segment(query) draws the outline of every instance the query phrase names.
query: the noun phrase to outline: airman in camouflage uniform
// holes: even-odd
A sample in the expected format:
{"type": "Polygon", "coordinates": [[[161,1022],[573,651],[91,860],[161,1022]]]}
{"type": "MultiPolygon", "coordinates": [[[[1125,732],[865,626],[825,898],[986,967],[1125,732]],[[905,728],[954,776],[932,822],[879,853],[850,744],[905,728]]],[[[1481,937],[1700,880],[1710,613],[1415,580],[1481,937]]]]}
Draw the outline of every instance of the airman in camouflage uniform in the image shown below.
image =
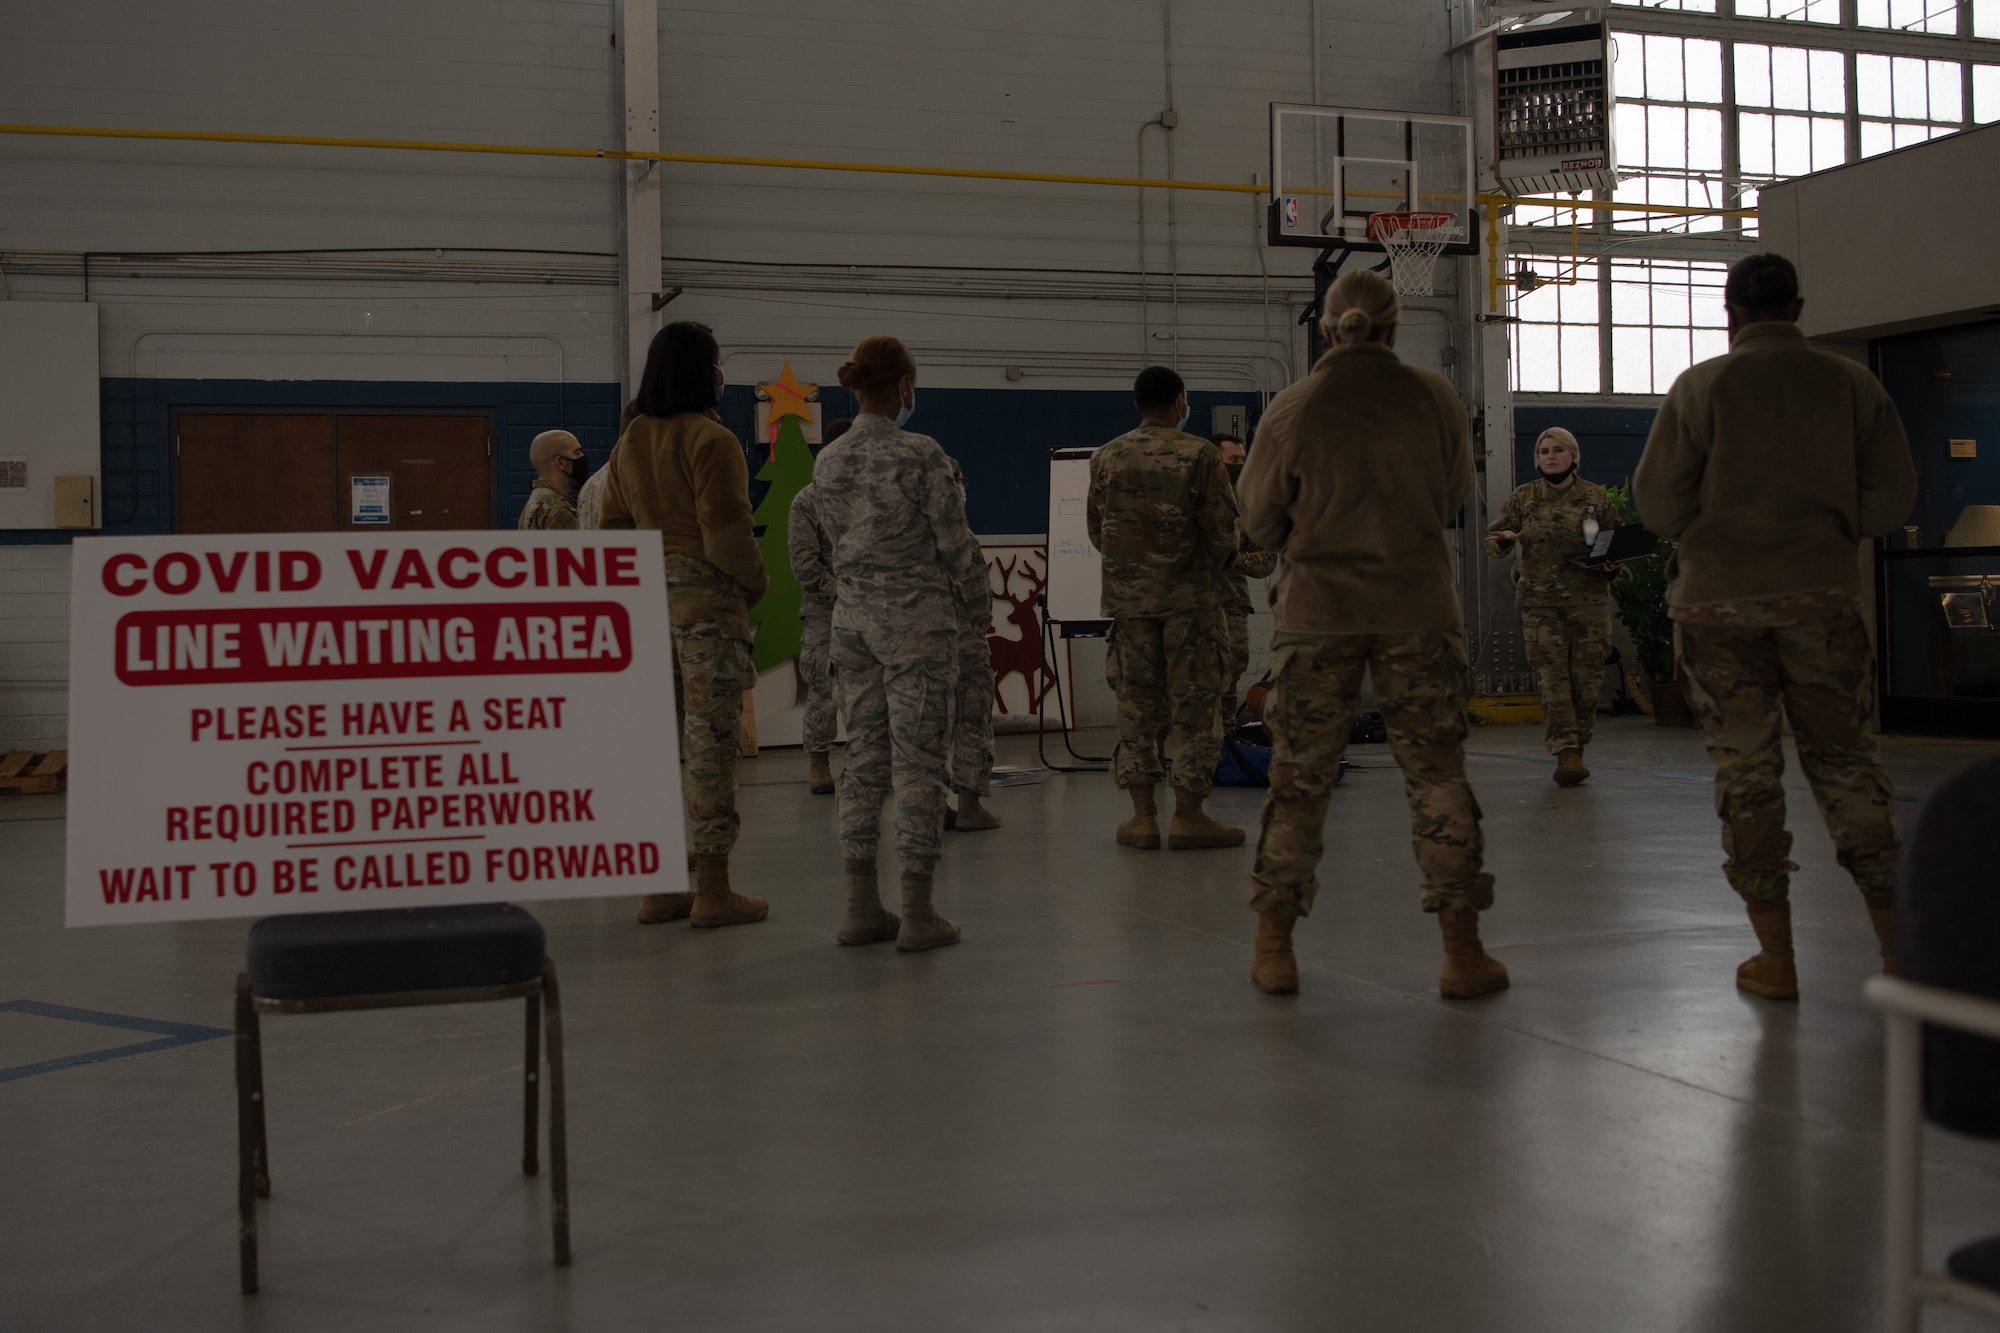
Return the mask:
{"type": "Polygon", "coordinates": [[[541,432],[530,444],[529,459],[537,474],[528,500],[518,518],[517,530],[573,530],[579,527],[577,508],[570,495],[589,475],[590,467],[577,438],[566,430],[541,432]]]}
{"type": "Polygon", "coordinates": [[[1488,528],[1487,549],[1497,559],[1519,544],[1521,552],[1516,598],[1522,616],[1524,645],[1542,694],[1547,752],[1560,758],[1553,779],[1560,785],[1573,787],[1589,777],[1582,752],[1592,739],[1596,709],[1612,633],[1607,571],[1579,566],[1597,532],[1618,526],[1616,507],[1604,489],[1575,475],[1581,453],[1572,433],[1558,427],[1544,431],[1535,446],[1540,477],[1515,489],[1488,528]]]}
{"type": "Polygon", "coordinates": [[[1225,696],[1224,721],[1249,667],[1248,617],[1255,611],[1247,583],[1251,578],[1268,578],[1276,569],[1277,555],[1255,545],[1246,535],[1242,539],[1237,571],[1226,580],[1224,610],[1226,618],[1229,661],[1226,673],[1229,693],[1225,696]]]}
{"type": "Polygon", "coordinates": [[[1230,663],[1227,620],[1223,610],[1225,575],[1238,562],[1238,506],[1215,444],[1179,429],[1187,414],[1185,387],[1175,371],[1151,366],[1135,382],[1135,401],[1146,424],[1102,446],[1091,458],[1087,511],[1089,539],[1102,556],[1102,613],[1112,620],[1106,679],[1117,694],[1119,736],[1112,763],[1115,781],[1133,797],[1134,817],[1118,826],[1117,841],[1135,847],[1160,846],[1155,790],[1158,781],[1170,777],[1176,803],[1167,842],[1175,850],[1241,845],[1242,829],[1217,823],[1201,809],[1211,788],[1220,745],[1220,712],[1230,663]]]}
{"type": "Polygon", "coordinates": [[[1733,265],[1725,288],[1731,351],[1694,367],[1676,379],[1657,415],[1635,478],[1635,496],[1649,526],[1678,542],[1668,589],[1681,672],[1716,771],[1715,792],[1729,883],[1744,901],[1761,950],[1737,969],[1737,987],[1772,1000],[1799,996],[1789,906],[1791,835],[1785,826],[1783,727],[1790,721],[1803,768],[1838,855],[1862,894],[1888,975],[1899,971],[1894,901],[1899,840],[1893,791],[1870,731],[1873,655],[1859,605],[1860,540],[1896,530],[1916,499],[1915,468],[1895,405],[1867,367],[1809,346],[1796,323],[1800,308],[1796,270],[1781,256],[1757,253],[1733,265]]]}
{"type": "Polygon", "coordinates": [[[839,939],[855,945],[893,937],[905,952],[958,943],[959,930],[933,910],[930,897],[943,825],[952,693],[959,673],[958,606],[987,598],[987,569],[944,452],[933,438],[902,430],[892,418],[868,407],[885,399],[914,405],[914,367],[900,341],[879,336],[862,341],[840,372],[841,383],[862,398],[853,428],[818,456],[814,484],[821,523],[830,543],[837,594],[832,625],[832,664],[850,729],[840,791],[841,843],[849,874],[849,911],[839,939]],[[901,922],[881,909],[875,878],[882,806],[893,788],[896,799],[895,843],[903,874],[904,910],[901,922]]]}
{"type": "Polygon", "coordinates": [[[830,764],[830,750],[838,730],[836,693],[830,667],[832,621],[837,589],[829,562],[830,544],[820,522],[814,485],[808,483],[794,498],[789,517],[789,548],[792,570],[801,587],[802,642],[798,662],[807,693],[803,726],[813,794],[831,795],[835,790],[830,764]]]}
{"type": "MultiPolygon", "coordinates": [[[[946,827],[963,832],[991,830],[1001,827],[1001,818],[983,807],[983,800],[991,795],[995,685],[989,640],[992,624],[990,591],[971,604],[958,606],[958,669],[952,729],[951,784],[958,798],[957,807],[947,813],[946,827]]],[[[967,495],[963,471],[956,459],[950,459],[953,475],[962,499],[967,495]]]]}

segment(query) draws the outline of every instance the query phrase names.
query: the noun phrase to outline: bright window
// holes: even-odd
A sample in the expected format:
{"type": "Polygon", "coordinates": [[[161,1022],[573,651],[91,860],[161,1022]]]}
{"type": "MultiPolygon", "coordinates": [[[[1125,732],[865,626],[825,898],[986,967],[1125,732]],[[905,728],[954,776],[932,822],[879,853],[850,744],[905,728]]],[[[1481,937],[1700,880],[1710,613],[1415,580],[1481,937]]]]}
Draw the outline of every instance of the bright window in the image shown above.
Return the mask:
{"type": "Polygon", "coordinates": [[[1688,367],[1727,351],[1726,316],[1722,299],[1726,264],[1648,259],[1611,259],[1612,321],[1612,392],[1636,394],[1663,394],[1688,367]]]}
{"type": "Polygon", "coordinates": [[[1959,62],[1862,53],[1856,60],[1856,106],[1861,118],[1861,153],[1865,157],[1918,143],[1961,129],[1964,119],[1962,68],[1959,62]]]}
{"type": "Polygon", "coordinates": [[[1613,0],[1613,4],[1685,12],[1715,13],[1716,9],[1715,0],[1613,0]]]}
{"type": "Polygon", "coordinates": [[[1957,4],[1954,0],[1858,0],[1857,15],[1859,26],[1866,28],[1888,28],[1951,35],[1958,31],[1957,4]]]}
{"type": "Polygon", "coordinates": [[[1840,22],[1840,0],[1736,0],[1735,14],[1740,17],[1753,17],[1836,24],[1840,22]]]}
{"type": "Polygon", "coordinates": [[[1985,124],[2000,120],[2000,65],[1977,65],[1973,71],[1973,81],[1974,119],[1976,123],[1985,124]]]}
{"type": "Polygon", "coordinates": [[[1597,264],[1588,260],[1579,273],[1571,275],[1569,260],[1521,255],[1513,261],[1555,281],[1520,295],[1513,310],[1522,322],[1514,327],[1513,374],[1515,390],[1528,392],[1601,393],[1597,264]],[[1575,276],[1574,285],[1564,285],[1561,280],[1575,276]]]}

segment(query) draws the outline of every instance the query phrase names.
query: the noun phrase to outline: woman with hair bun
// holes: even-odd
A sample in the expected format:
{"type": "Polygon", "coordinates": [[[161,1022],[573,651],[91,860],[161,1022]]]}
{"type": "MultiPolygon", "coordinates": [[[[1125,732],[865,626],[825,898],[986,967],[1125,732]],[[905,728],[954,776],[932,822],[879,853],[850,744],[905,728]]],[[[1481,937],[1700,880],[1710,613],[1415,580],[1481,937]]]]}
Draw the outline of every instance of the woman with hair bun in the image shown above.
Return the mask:
{"type": "Polygon", "coordinates": [[[1529,661],[1536,672],[1544,709],[1547,750],[1559,760],[1552,779],[1564,788],[1578,785],[1590,776],[1582,755],[1591,739],[1599,692],[1612,638],[1609,580],[1619,566],[1584,567],[1580,563],[1600,531],[1618,526],[1617,508],[1603,489],[1579,476],[1580,447],[1573,433],[1561,427],[1549,427],[1536,439],[1537,478],[1517,487],[1489,526],[1486,542],[1490,554],[1499,559],[1518,543],[1521,553],[1516,599],[1523,620],[1523,638],[1529,661]]]}
{"type": "Polygon", "coordinates": [[[719,348],[707,325],[676,321],[660,331],[652,342],[631,417],[607,465],[599,522],[604,529],[654,529],[662,534],[671,625],[677,711],[682,719],[681,769],[696,887],[693,893],[646,894],[637,915],[642,925],[688,918],[696,928],[762,922],[769,912],[766,900],[732,892],[727,864],[741,825],[735,802],[744,692],[755,683],[748,612],[768,590],[768,573],[754,539],[743,448],[715,411],[723,381],[719,348]]]}
{"type": "Polygon", "coordinates": [[[1443,377],[1403,364],[1392,350],[1401,313],[1391,284],[1371,271],[1339,277],[1326,294],[1321,328],[1333,345],[1307,376],[1271,403],[1238,486],[1246,535],[1278,556],[1273,675],[1264,718],[1274,737],[1274,756],[1252,881],[1259,920],[1252,980],[1267,993],[1295,993],[1299,979],[1291,941],[1294,922],[1313,906],[1327,809],[1365,674],[1370,675],[1404,783],[1425,911],[1438,916],[1446,955],[1438,986],[1446,998],[1470,998],[1506,987],[1507,969],[1482,949],[1477,915],[1491,905],[1493,878],[1483,870],[1479,810],[1465,776],[1467,662],[1446,529],[1461,509],[1473,472],[1465,406],[1443,377]]]}
{"type": "Polygon", "coordinates": [[[903,343],[880,334],[860,341],[837,377],[859,400],[853,427],[817,457],[814,488],[836,585],[831,663],[848,717],[849,736],[840,792],[841,840],[847,883],[847,907],[838,942],[858,945],[893,939],[904,952],[957,944],[961,932],[932,907],[933,879],[943,824],[951,702],[957,676],[958,606],[984,603],[989,597],[985,560],[967,523],[949,459],[934,439],[902,429],[914,409],[916,368],[903,343]],[[881,906],[877,869],[881,811],[892,789],[896,798],[895,844],[902,871],[901,919],[881,906]]]}

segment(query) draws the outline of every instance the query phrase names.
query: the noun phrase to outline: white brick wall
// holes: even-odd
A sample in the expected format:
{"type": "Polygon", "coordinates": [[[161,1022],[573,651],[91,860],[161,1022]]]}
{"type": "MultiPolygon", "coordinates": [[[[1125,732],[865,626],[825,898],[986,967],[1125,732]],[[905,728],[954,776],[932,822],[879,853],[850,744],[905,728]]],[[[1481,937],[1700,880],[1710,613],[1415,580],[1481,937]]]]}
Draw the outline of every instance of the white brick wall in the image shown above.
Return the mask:
{"type": "MultiPolygon", "coordinates": [[[[1160,0],[885,0],[829,6],[816,0],[663,0],[660,19],[663,143],[670,150],[1129,176],[1138,172],[1140,128],[1167,104],[1160,0]]],[[[619,142],[612,0],[333,0],[313,6],[206,0],[171,5],[109,0],[88,6],[33,5],[8,23],[8,120],[590,146],[619,142]]],[[[0,249],[95,251],[382,247],[616,250],[620,167],[600,162],[253,146],[10,138],[0,159],[0,249]]],[[[616,373],[617,301],[609,290],[223,283],[131,278],[109,267],[93,274],[92,296],[103,304],[106,373],[251,378],[505,379],[551,376],[557,338],[567,378],[603,380],[616,373]]],[[[1132,271],[1141,264],[1134,190],[663,165],[665,254],[672,257],[802,263],[1132,271]]],[[[1020,382],[1027,388],[1119,385],[1142,350],[1139,308],[1131,299],[1028,302],[878,294],[858,280],[849,291],[797,295],[693,286],[671,313],[713,322],[726,346],[755,352],[744,377],[769,375],[782,353],[835,353],[864,333],[892,327],[933,357],[927,383],[1001,387],[1003,367],[1039,356],[1070,365],[1020,382]]],[[[1267,167],[1267,103],[1310,96],[1310,0],[1179,0],[1172,6],[1176,172],[1183,178],[1246,182],[1267,167]]],[[[1182,272],[1274,275],[1275,304],[1186,305],[1180,314],[1182,366],[1202,388],[1278,387],[1296,367],[1301,342],[1290,322],[1310,254],[1265,250],[1252,196],[1180,192],[1173,201],[1182,272]]],[[[1323,92],[1328,101],[1451,111],[1445,0],[1323,0],[1323,92]]],[[[1166,198],[1146,198],[1153,331],[1168,329],[1166,198]]],[[[10,278],[16,296],[74,299],[76,282],[10,278]]],[[[1145,130],[1145,174],[1165,173],[1165,133],[1145,130]]],[[[1143,344],[1149,359],[1171,359],[1176,347],[1162,335],[1143,344]]]]}
{"type": "Polygon", "coordinates": [[[70,547],[66,546],[30,546],[0,545],[0,750],[21,749],[40,751],[67,747],[70,547]]]}

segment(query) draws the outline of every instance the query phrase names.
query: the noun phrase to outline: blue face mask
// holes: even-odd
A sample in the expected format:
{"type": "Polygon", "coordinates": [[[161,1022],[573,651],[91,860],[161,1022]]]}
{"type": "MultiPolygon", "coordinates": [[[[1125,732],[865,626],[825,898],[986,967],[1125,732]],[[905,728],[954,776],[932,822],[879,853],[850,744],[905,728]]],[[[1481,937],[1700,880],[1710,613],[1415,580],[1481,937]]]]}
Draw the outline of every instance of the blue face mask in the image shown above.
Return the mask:
{"type": "Polygon", "coordinates": [[[896,427],[900,429],[905,425],[913,413],[915,400],[914,389],[912,389],[910,400],[902,406],[895,420],[896,427]]]}

